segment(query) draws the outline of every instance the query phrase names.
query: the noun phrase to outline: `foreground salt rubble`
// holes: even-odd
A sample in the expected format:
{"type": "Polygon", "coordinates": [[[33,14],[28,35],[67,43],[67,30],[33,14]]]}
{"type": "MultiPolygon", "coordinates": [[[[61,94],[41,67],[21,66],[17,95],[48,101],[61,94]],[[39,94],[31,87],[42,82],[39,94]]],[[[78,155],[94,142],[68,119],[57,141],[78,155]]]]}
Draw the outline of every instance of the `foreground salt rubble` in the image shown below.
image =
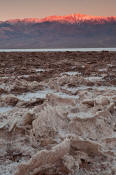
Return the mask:
{"type": "MultiPolygon", "coordinates": [[[[4,114],[5,118],[3,121],[4,125],[1,124],[0,130],[1,140],[1,147],[2,149],[1,156],[5,158],[5,156],[9,158],[9,174],[20,175],[27,175],[44,174],[79,174],[79,173],[83,174],[87,173],[96,175],[101,173],[105,175],[106,174],[115,174],[116,156],[116,148],[115,150],[116,142],[115,132],[116,130],[116,110],[115,93],[112,91],[102,93],[99,91],[93,94],[93,93],[90,89],[89,93],[88,90],[82,90],[78,92],[79,97],[78,99],[72,98],[63,98],[57,95],[53,94],[47,94],[44,103],[29,110],[25,108],[14,107],[13,111],[9,112],[9,114],[4,114]],[[12,163],[15,161],[17,164],[12,163]],[[73,118],[73,114],[75,115],[73,118]]],[[[3,169],[1,174],[7,174],[7,170],[3,169]]],[[[7,165],[7,162],[4,163],[7,165]]]]}
{"type": "MultiPolygon", "coordinates": [[[[14,81],[1,79],[0,102],[0,175],[38,175],[42,174],[49,175],[107,175],[116,175],[116,86],[106,81],[107,77],[97,74],[95,79],[95,75],[85,76],[75,70],[69,72],[67,68],[63,73],[56,73],[54,77],[50,77],[41,81],[37,79],[33,81],[30,77],[14,79],[14,81]]],[[[44,77],[45,70],[41,68],[35,69],[38,73],[44,77]]],[[[78,68],[81,72],[85,68],[78,64],[78,68]]],[[[100,74],[103,70],[106,73],[104,69],[98,67],[100,74]]]]}

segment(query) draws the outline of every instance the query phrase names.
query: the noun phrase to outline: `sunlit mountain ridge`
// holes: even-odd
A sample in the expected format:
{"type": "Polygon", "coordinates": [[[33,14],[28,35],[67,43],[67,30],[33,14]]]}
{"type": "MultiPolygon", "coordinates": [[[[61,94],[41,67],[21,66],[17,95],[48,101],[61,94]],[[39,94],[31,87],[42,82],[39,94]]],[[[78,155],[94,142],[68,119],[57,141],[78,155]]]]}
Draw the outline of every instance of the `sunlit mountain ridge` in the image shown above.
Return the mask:
{"type": "Polygon", "coordinates": [[[32,18],[16,19],[11,19],[4,22],[8,22],[12,23],[23,22],[29,22],[36,23],[49,22],[53,22],[70,23],[74,24],[75,23],[85,22],[89,21],[98,23],[103,23],[112,21],[116,21],[116,16],[105,17],[103,16],[93,16],[81,14],[70,14],[72,15],[62,16],[50,16],[43,18],[32,18]]]}

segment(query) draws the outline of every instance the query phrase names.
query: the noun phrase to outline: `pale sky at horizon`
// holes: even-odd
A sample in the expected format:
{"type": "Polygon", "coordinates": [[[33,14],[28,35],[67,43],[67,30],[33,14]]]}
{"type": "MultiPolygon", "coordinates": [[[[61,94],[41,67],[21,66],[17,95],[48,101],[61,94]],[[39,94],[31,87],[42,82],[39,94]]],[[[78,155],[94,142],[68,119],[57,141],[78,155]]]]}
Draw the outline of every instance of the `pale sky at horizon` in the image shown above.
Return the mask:
{"type": "Polygon", "coordinates": [[[14,19],[17,18],[31,18],[29,17],[36,18],[42,18],[47,16],[58,15],[66,15],[74,13],[78,13],[91,15],[102,16],[116,16],[116,0],[0,0],[0,20],[14,19]]]}

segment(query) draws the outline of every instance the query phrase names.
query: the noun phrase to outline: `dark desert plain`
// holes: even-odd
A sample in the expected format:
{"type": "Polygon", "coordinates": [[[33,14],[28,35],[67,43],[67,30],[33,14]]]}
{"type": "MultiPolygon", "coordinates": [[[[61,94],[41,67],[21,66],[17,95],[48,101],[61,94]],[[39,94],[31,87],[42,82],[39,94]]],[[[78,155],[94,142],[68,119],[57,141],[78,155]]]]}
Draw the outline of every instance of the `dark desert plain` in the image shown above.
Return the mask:
{"type": "Polygon", "coordinates": [[[116,175],[116,52],[103,51],[99,52],[72,52],[68,51],[66,52],[11,52],[7,53],[3,52],[0,53],[0,175],[116,175]]]}

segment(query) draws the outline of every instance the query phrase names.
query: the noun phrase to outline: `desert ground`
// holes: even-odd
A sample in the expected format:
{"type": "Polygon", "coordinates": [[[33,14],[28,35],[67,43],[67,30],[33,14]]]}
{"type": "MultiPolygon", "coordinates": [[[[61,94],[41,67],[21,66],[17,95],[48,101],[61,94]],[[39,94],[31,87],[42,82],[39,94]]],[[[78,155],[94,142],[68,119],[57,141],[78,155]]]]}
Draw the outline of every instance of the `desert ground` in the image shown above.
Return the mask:
{"type": "Polygon", "coordinates": [[[51,52],[9,53],[0,53],[0,175],[116,175],[116,52],[111,52],[104,51],[100,52],[51,52]]]}

